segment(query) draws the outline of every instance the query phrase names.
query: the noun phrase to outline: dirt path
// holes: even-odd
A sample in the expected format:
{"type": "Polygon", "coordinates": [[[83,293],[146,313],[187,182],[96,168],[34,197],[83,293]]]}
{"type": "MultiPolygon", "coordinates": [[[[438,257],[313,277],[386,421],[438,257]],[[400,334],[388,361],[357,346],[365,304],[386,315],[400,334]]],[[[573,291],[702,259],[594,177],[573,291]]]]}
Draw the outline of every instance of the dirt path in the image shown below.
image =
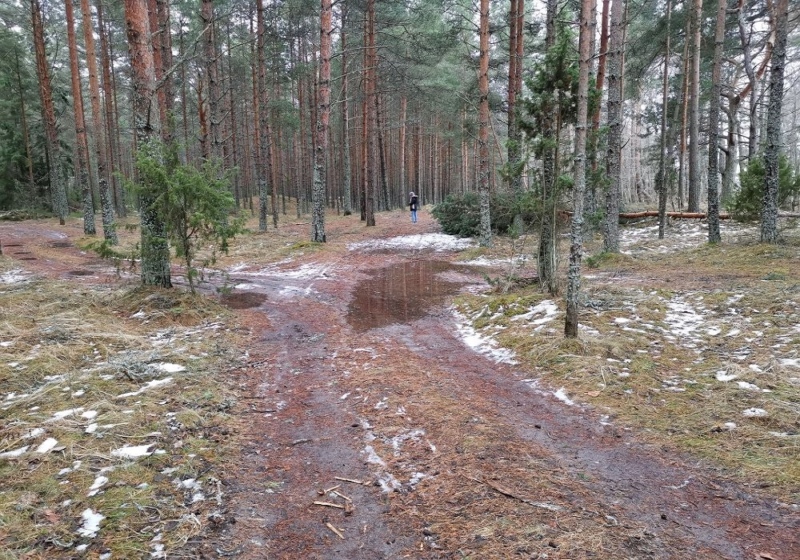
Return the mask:
{"type": "MultiPolygon", "coordinates": [[[[326,249],[264,270],[254,263],[232,275],[233,293],[225,299],[233,307],[250,307],[239,312],[253,333],[249,364],[232,379],[242,394],[236,413],[242,421],[242,454],[232,462],[224,480],[228,504],[225,522],[194,545],[194,554],[204,558],[283,559],[496,558],[669,558],[800,559],[800,512],[720,478],[713,469],[667,449],[643,444],[634,433],[619,429],[594,410],[558,401],[516,366],[501,364],[466,347],[441,295],[482,285],[478,271],[447,266],[449,254],[417,249],[348,250],[346,246],[372,232],[339,236],[333,224],[326,249]]],[[[436,231],[428,215],[412,228],[402,213],[383,217],[382,238],[436,231]]],[[[52,269],[61,276],[90,267],[62,243],[30,232],[27,239],[38,239],[41,246],[59,242],[70,264],[52,269]]],[[[20,237],[14,243],[21,253],[37,251],[20,237]]],[[[47,269],[40,262],[28,261],[26,268],[47,269]]]]}

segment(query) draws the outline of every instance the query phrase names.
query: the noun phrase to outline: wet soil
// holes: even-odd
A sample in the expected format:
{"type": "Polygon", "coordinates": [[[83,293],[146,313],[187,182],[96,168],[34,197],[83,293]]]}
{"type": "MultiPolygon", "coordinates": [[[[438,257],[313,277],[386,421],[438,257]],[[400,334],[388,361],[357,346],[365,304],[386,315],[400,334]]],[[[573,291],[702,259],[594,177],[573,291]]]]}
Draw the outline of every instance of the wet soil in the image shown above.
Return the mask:
{"type": "MultiPolygon", "coordinates": [[[[621,429],[587,406],[567,406],[518,366],[497,363],[463,345],[446,302],[460,291],[484,287],[483,270],[451,264],[454,254],[413,249],[347,251],[346,242],[437,231],[429,215],[421,214],[419,224],[407,224],[407,214],[380,215],[379,228],[352,233],[353,223],[331,220],[326,249],[308,253],[283,266],[289,271],[306,264],[317,273],[301,276],[271,272],[243,278],[248,287],[221,296],[252,332],[247,365],[234,371],[229,381],[241,395],[235,413],[240,426],[241,455],[231,459],[223,481],[227,499],[224,514],[184,551],[186,557],[260,559],[520,558],[800,559],[800,512],[751,487],[735,483],[715,468],[664,445],[652,445],[634,431],[621,429]]],[[[39,223],[22,227],[0,225],[0,235],[14,258],[30,271],[81,281],[114,281],[114,272],[74,247],[53,224],[39,223]],[[91,277],[74,275],[87,269],[97,272],[91,277]]]]}

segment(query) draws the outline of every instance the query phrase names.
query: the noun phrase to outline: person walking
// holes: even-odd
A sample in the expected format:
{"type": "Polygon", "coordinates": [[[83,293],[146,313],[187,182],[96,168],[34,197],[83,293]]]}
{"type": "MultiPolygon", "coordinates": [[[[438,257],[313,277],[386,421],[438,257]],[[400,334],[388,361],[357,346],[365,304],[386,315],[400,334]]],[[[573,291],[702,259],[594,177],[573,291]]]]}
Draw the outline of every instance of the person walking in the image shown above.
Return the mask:
{"type": "Polygon", "coordinates": [[[417,223],[418,198],[413,191],[409,193],[410,198],[409,205],[411,213],[411,219],[412,223],[417,223]]]}

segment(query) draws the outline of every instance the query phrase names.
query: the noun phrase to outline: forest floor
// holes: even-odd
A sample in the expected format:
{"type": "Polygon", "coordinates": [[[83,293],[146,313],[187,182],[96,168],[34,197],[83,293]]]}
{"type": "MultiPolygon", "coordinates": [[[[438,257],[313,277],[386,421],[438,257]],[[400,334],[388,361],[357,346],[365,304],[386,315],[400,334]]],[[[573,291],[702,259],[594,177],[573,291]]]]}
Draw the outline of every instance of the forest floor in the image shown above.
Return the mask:
{"type": "MultiPolygon", "coordinates": [[[[45,278],[85,298],[106,290],[95,308],[107,308],[127,332],[98,350],[95,369],[110,371],[118,390],[137,389],[66,410],[76,418],[72,434],[43,439],[65,411],[48,411],[34,436],[39,390],[84,400],[74,378],[61,390],[39,373],[36,387],[14,386],[37,362],[36,337],[53,330],[15,324],[21,311],[4,310],[0,344],[10,355],[0,363],[3,384],[0,474],[56,472],[71,483],[46,489],[7,482],[0,490],[0,506],[14,504],[20,519],[2,518],[0,538],[12,558],[145,558],[338,559],[445,558],[800,559],[800,247],[793,229],[786,244],[770,248],[755,243],[752,229],[725,224],[723,245],[708,248],[699,222],[677,222],[660,242],[651,224],[624,228],[622,257],[586,259],[580,341],[563,340],[563,301],[541,293],[535,282],[534,239],[499,240],[491,250],[443,235],[426,210],[416,225],[402,211],[377,215],[378,226],[366,229],[357,217],[328,216],[326,245],[308,243],[309,224],[283,216],[279,229],[244,235],[205,278],[200,290],[229,309],[195,310],[207,300],[131,291],[137,279],[79,248],[85,242],[76,221],[65,228],[47,220],[0,224],[4,300],[31,300],[47,286],[30,279],[45,278]],[[99,414],[140,414],[146,424],[141,455],[107,422],[103,448],[84,463],[74,459],[90,445],[82,428],[99,414]],[[184,512],[167,515],[163,488],[144,519],[123,523],[111,512],[115,491],[124,506],[148,490],[137,484],[147,477],[152,489],[166,480],[183,498],[184,512]],[[194,412],[170,412],[166,429],[141,395],[154,395],[152,406],[192,406],[194,412]],[[125,531],[142,543],[136,552],[122,552],[125,531]],[[43,527],[37,536],[24,535],[11,522],[43,527]],[[139,334],[136,356],[114,361],[139,334]],[[125,410],[114,408],[131,395],[140,400],[125,410]],[[66,466],[87,476],[77,479],[56,469],[66,466]],[[42,537],[60,523],[64,538],[42,537]],[[208,371],[206,377],[191,377],[184,369],[208,371]],[[123,464],[100,466],[110,456],[123,464]],[[71,486],[80,498],[65,500],[71,486]],[[152,299],[169,298],[160,308],[152,299]]],[[[81,335],[70,316],[62,321],[64,337],[81,335]]],[[[56,336],[61,354],[69,343],[56,336]]]]}

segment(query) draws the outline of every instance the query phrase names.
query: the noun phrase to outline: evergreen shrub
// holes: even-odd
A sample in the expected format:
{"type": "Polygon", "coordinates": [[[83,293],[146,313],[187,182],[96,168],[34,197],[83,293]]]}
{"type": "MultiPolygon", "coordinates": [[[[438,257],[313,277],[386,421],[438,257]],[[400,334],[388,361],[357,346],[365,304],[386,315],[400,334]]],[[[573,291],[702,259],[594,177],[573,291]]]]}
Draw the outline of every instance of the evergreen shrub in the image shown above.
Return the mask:
{"type": "MultiPolygon", "coordinates": [[[[764,166],[763,158],[758,157],[753,159],[740,176],[740,189],[732,198],[728,204],[728,209],[736,220],[746,222],[760,221],[762,211],[766,170],[764,166]]],[[[800,194],[800,173],[795,174],[785,156],[781,156],[779,162],[778,208],[784,208],[790,205],[794,207],[800,194]]]]}

